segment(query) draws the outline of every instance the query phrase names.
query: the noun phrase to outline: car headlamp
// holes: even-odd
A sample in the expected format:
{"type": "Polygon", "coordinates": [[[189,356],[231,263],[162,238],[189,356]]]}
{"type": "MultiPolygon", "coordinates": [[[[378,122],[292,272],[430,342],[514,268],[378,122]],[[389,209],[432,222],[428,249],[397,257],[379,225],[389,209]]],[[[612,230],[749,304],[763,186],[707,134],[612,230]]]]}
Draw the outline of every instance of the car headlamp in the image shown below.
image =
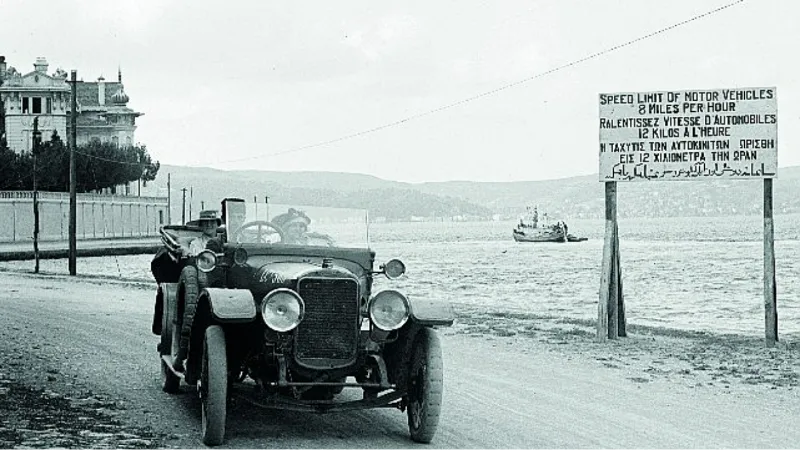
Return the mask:
{"type": "Polygon", "coordinates": [[[209,250],[204,250],[197,255],[196,260],[196,264],[198,269],[203,272],[211,272],[216,266],[217,259],[216,255],[213,251],[209,250]]]}
{"type": "Polygon", "coordinates": [[[389,279],[394,279],[398,278],[404,274],[406,269],[405,264],[401,260],[397,259],[392,259],[383,265],[384,271],[386,275],[389,279]]]}
{"type": "Polygon", "coordinates": [[[299,325],[303,318],[304,314],[304,303],[301,297],[297,293],[290,289],[284,288],[279,288],[266,295],[262,302],[261,307],[262,317],[266,325],[273,330],[279,332],[285,332],[290,331],[299,325]]]}
{"type": "Polygon", "coordinates": [[[238,247],[234,252],[233,257],[234,263],[238,265],[246,265],[248,258],[248,254],[246,250],[242,247],[238,247]]]}
{"type": "Polygon", "coordinates": [[[373,297],[369,305],[369,317],[373,324],[380,329],[387,331],[392,331],[400,328],[408,321],[410,310],[409,303],[406,297],[398,291],[392,290],[385,290],[373,297]]]}

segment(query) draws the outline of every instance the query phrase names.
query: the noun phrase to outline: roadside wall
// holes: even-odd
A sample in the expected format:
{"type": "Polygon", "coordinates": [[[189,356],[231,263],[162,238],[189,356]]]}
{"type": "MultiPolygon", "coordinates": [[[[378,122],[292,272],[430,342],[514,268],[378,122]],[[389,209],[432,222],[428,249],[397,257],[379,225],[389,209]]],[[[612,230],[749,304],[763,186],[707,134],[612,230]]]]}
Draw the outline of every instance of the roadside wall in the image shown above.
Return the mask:
{"type": "MultiPolygon", "coordinates": [[[[158,236],[159,227],[167,222],[167,197],[141,197],[95,194],[77,194],[76,225],[76,236],[78,240],[92,239],[158,236]]],[[[0,191],[0,242],[32,242],[34,224],[33,191],[0,191]]],[[[69,193],[53,192],[39,192],[40,241],[51,241],[68,240],[69,226],[69,193]]]]}

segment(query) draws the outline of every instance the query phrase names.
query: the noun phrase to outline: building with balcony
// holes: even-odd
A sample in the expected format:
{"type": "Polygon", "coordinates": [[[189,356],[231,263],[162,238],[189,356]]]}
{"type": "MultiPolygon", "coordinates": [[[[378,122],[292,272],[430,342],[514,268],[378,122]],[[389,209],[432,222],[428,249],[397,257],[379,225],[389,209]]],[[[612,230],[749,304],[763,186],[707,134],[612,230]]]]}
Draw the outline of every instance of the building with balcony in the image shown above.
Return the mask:
{"type": "MultiPolygon", "coordinates": [[[[60,69],[48,75],[48,64],[45,58],[37,58],[33,71],[23,74],[5,63],[4,57],[0,57],[0,97],[3,101],[5,112],[2,117],[5,127],[0,126],[0,133],[5,129],[7,146],[16,152],[31,151],[34,117],[39,117],[38,124],[43,140],[49,139],[54,130],[66,143],[71,106],[71,89],[66,72],[60,69]]],[[[79,81],[76,87],[77,101],[76,143],[80,146],[94,140],[125,146],[135,145],[136,118],[144,114],[127,107],[130,97],[125,92],[120,69],[117,82],[108,82],[101,76],[94,82],[79,81]]]]}

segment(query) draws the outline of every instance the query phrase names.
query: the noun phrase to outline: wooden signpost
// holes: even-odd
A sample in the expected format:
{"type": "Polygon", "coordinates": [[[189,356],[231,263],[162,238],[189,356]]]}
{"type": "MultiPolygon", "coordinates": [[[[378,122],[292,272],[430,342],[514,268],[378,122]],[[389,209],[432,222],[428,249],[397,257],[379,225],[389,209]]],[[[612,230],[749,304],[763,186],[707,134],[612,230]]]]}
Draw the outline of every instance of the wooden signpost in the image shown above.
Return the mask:
{"type": "Polygon", "coordinates": [[[764,293],[766,340],[767,346],[774,346],[778,339],[772,198],[772,179],[777,176],[777,90],[773,87],[599,94],[599,167],[599,181],[605,183],[606,220],[597,326],[597,336],[601,341],[627,335],[621,272],[616,206],[617,182],[642,181],[690,181],[712,179],[764,179],[764,293]]]}

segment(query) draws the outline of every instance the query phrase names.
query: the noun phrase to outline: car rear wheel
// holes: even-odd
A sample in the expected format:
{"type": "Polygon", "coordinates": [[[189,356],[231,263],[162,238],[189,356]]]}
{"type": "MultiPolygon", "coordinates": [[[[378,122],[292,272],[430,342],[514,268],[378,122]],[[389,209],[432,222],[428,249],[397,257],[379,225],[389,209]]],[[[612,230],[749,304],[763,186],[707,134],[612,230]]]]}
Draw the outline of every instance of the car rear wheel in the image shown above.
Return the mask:
{"type": "Polygon", "coordinates": [[[442,400],[443,386],[443,367],[441,345],[438,336],[432,328],[422,328],[416,336],[410,367],[408,393],[408,421],[410,433],[412,440],[422,443],[430,443],[434,436],[438,425],[442,400]]]}
{"type": "Polygon", "coordinates": [[[201,372],[198,388],[201,401],[202,427],[203,443],[210,446],[223,444],[226,424],[228,381],[227,356],[224,330],[219,325],[208,326],[205,333],[201,372]]]}

